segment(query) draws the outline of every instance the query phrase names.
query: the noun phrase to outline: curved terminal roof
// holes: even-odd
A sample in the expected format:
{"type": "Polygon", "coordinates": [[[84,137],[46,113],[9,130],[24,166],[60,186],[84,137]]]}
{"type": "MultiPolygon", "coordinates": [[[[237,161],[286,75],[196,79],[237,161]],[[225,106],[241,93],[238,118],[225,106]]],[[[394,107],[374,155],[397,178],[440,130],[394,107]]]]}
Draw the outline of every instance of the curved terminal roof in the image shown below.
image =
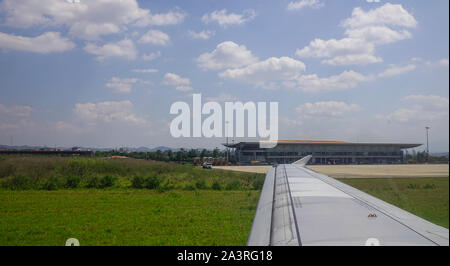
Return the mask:
{"type": "MultiPolygon", "coordinates": [[[[366,145],[375,146],[387,146],[385,145],[394,146],[398,146],[402,149],[412,148],[417,147],[423,145],[418,143],[381,143],[371,142],[373,143],[365,142],[350,142],[334,140],[278,140],[277,142],[278,144],[299,145],[303,144],[308,145],[334,145],[353,146],[357,146],[361,145],[368,146],[366,145]]],[[[245,146],[252,146],[259,145],[260,142],[241,142],[237,143],[227,143],[222,144],[227,147],[234,148],[245,146]]],[[[263,142],[265,141],[260,141],[263,142]]]]}

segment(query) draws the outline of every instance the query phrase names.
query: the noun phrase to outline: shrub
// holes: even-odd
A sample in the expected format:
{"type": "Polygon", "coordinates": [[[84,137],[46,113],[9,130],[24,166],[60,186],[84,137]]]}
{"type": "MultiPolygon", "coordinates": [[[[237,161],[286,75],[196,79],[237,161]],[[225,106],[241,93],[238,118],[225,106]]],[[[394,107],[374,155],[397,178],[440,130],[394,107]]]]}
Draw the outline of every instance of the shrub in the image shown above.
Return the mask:
{"type": "Polygon", "coordinates": [[[105,175],[100,179],[99,188],[101,188],[112,187],[114,184],[116,180],[115,177],[114,177],[110,175],[105,175]]]}
{"type": "Polygon", "coordinates": [[[89,178],[87,183],[87,187],[90,188],[99,188],[100,186],[100,181],[98,177],[97,176],[93,176],[89,178]]]}
{"type": "Polygon", "coordinates": [[[185,186],[186,191],[187,190],[194,191],[196,190],[196,186],[193,185],[193,184],[189,184],[185,186]]]}
{"type": "Polygon", "coordinates": [[[210,187],[214,190],[221,190],[222,188],[221,184],[217,181],[215,181],[212,185],[212,187],[210,187]]]}
{"type": "Polygon", "coordinates": [[[240,182],[236,181],[234,181],[232,182],[227,184],[226,186],[226,190],[238,190],[242,188],[240,187],[242,187],[240,182]]]}
{"type": "Polygon", "coordinates": [[[204,180],[200,180],[202,181],[199,181],[195,183],[195,187],[198,189],[206,189],[206,182],[204,180]]]}
{"type": "Polygon", "coordinates": [[[58,189],[59,185],[59,181],[57,177],[53,176],[52,176],[43,184],[42,189],[49,190],[54,190],[58,189]]]}
{"type": "Polygon", "coordinates": [[[417,184],[411,184],[411,183],[406,187],[409,189],[420,189],[420,186],[417,184]]]}
{"type": "Polygon", "coordinates": [[[71,175],[67,177],[65,185],[66,188],[72,188],[70,189],[77,188],[81,180],[80,177],[73,175],[71,175]]]}
{"type": "Polygon", "coordinates": [[[161,181],[157,176],[151,176],[146,178],[144,183],[144,187],[148,189],[156,189],[160,187],[161,181]]]}
{"type": "Polygon", "coordinates": [[[135,177],[134,175],[131,181],[132,181],[132,187],[135,188],[140,189],[144,188],[145,178],[139,175],[135,175],[135,177]]]}
{"type": "Polygon", "coordinates": [[[436,188],[435,184],[428,184],[428,183],[422,188],[427,189],[435,189],[436,188]]]}
{"type": "Polygon", "coordinates": [[[2,178],[6,177],[11,176],[15,173],[16,169],[16,167],[14,165],[10,164],[0,164],[0,178],[2,178]]]}
{"type": "Polygon", "coordinates": [[[20,190],[29,189],[31,184],[30,185],[30,181],[26,176],[22,175],[16,175],[4,181],[3,185],[6,189],[7,188],[14,190],[20,190]]]}

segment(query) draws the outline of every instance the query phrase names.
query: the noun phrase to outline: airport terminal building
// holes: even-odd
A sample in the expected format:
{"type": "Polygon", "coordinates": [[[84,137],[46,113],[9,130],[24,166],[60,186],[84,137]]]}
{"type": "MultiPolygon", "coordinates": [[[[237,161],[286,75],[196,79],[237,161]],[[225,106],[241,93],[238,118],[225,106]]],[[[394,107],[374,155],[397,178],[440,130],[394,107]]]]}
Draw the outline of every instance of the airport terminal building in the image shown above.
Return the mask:
{"type": "Polygon", "coordinates": [[[242,164],[291,163],[307,155],[313,155],[310,163],[315,164],[394,164],[403,162],[403,150],[420,146],[422,144],[388,143],[358,143],[339,141],[323,141],[301,140],[279,140],[277,146],[273,148],[259,148],[259,142],[242,142],[230,144],[223,144],[227,147],[232,149],[230,161],[234,160],[237,163],[242,164]]]}

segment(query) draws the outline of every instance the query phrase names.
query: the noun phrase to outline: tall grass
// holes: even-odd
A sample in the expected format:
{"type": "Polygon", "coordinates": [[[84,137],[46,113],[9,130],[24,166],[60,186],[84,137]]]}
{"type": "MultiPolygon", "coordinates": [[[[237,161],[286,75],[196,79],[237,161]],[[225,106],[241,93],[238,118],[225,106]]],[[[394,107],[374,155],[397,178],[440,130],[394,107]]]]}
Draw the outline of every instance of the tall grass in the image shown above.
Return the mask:
{"type": "Polygon", "coordinates": [[[175,189],[184,189],[191,190],[195,189],[236,190],[260,190],[264,180],[264,174],[243,173],[219,170],[202,169],[189,165],[183,165],[175,163],[133,159],[85,158],[76,158],[41,156],[2,156],[0,162],[0,184],[3,188],[16,190],[37,189],[53,190],[58,189],[93,188],[106,188],[110,187],[127,188],[137,188],[156,189],[163,191],[175,189]]]}

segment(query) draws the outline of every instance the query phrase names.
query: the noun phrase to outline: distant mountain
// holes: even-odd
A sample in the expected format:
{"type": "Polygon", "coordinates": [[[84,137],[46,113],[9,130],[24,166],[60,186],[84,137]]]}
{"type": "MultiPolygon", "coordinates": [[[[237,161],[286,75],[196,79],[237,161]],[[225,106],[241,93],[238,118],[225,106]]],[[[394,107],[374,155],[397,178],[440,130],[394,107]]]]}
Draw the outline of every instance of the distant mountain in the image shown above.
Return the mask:
{"type": "Polygon", "coordinates": [[[440,153],[430,153],[430,156],[443,156],[448,158],[449,156],[449,152],[442,152],[440,153]]]}
{"type": "MultiPolygon", "coordinates": [[[[107,151],[121,149],[130,151],[135,152],[154,152],[158,150],[162,151],[166,151],[170,150],[174,152],[181,150],[181,148],[172,148],[165,146],[159,146],[152,148],[142,146],[137,148],[135,147],[131,147],[109,148],[103,148],[81,147],[77,147],[82,150],[103,151],[107,151]]],[[[22,150],[29,149],[50,149],[69,150],[73,148],[71,147],[59,147],[37,146],[32,146],[26,145],[18,146],[0,145],[0,149],[22,150]]],[[[186,149],[183,149],[187,151],[191,149],[185,148],[186,149]]],[[[197,149],[200,150],[202,149],[197,149]]]]}

